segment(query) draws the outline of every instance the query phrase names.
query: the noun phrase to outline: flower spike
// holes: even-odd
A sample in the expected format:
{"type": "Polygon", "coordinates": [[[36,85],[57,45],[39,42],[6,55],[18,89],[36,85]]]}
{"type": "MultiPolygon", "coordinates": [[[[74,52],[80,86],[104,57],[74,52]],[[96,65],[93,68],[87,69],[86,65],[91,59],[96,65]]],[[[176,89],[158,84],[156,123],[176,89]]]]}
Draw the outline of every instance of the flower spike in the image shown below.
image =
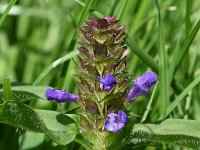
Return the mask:
{"type": "Polygon", "coordinates": [[[126,108],[125,107],[128,102],[132,101],[141,95],[145,95],[150,89],[153,84],[157,81],[157,77],[152,71],[148,71],[142,76],[137,78],[131,90],[127,93],[128,81],[129,81],[128,76],[125,70],[126,68],[126,54],[127,50],[126,39],[127,35],[125,32],[126,27],[123,25],[117,25],[118,19],[114,16],[105,16],[99,19],[92,18],[84,23],[81,27],[79,33],[81,38],[79,43],[80,45],[78,49],[80,53],[77,56],[78,62],[75,62],[80,70],[75,76],[77,77],[77,88],[78,96],[67,92],[66,89],[60,90],[56,90],[52,88],[47,89],[45,95],[48,100],[54,100],[59,103],[64,102],[76,102],[81,107],[76,110],[76,114],[80,115],[80,120],[81,133],[85,139],[91,143],[91,149],[106,149],[111,143],[106,141],[110,139],[110,132],[116,133],[121,131],[123,127],[125,127],[127,123],[129,114],[124,112],[126,108]],[[98,140],[100,136],[102,140],[98,140]]]}

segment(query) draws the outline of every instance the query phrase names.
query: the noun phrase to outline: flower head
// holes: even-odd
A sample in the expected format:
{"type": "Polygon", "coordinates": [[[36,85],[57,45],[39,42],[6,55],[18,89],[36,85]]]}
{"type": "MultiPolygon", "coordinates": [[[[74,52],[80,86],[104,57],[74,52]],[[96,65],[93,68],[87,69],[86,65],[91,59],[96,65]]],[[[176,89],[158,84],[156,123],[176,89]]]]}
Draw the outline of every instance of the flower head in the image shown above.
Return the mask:
{"type": "Polygon", "coordinates": [[[78,98],[79,97],[73,94],[68,93],[66,90],[67,89],[60,90],[56,90],[52,88],[48,88],[45,93],[46,98],[49,100],[54,100],[60,103],[63,102],[76,102],[76,101],[78,98]]]}
{"type": "Polygon", "coordinates": [[[109,73],[107,73],[105,77],[105,78],[100,77],[98,76],[97,80],[102,83],[103,83],[103,88],[105,91],[109,91],[111,89],[115,86],[116,86],[117,82],[116,78],[115,78],[109,73]]]}
{"type": "Polygon", "coordinates": [[[157,82],[157,76],[151,71],[147,71],[144,75],[137,78],[134,85],[133,85],[131,89],[127,95],[126,99],[129,101],[131,101],[135,99],[139,96],[142,95],[146,95],[146,94],[150,89],[153,84],[157,82]]]}
{"type": "Polygon", "coordinates": [[[126,125],[128,120],[128,115],[127,117],[126,113],[121,110],[120,111],[119,109],[118,114],[112,113],[108,114],[108,118],[109,117],[104,123],[104,126],[107,131],[116,132],[120,131],[121,129],[122,128],[126,125]]]}

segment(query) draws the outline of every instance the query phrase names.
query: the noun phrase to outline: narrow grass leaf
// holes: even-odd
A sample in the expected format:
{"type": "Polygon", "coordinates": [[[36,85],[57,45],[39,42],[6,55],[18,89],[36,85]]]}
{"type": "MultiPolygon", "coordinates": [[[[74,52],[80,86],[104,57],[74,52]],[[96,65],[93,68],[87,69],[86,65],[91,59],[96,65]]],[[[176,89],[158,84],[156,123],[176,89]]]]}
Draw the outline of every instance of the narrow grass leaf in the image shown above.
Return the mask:
{"type": "Polygon", "coordinates": [[[121,19],[121,18],[123,14],[123,13],[126,8],[125,9],[127,2],[127,0],[120,0],[122,1],[118,2],[118,6],[115,11],[115,16],[116,14],[117,18],[119,18],[120,21],[121,19]]]}
{"type": "MultiPolygon", "coordinates": [[[[104,15],[99,11],[95,9],[92,9],[91,12],[98,18],[102,18],[104,15]]],[[[79,0],[73,0],[82,6],[85,7],[86,4],[82,2],[79,0]]]]}
{"type": "Polygon", "coordinates": [[[42,73],[38,76],[33,85],[38,85],[41,81],[41,80],[47,76],[50,71],[51,71],[56,67],[66,61],[76,56],[79,52],[77,51],[73,51],[68,54],[58,59],[51,64],[45,69],[44,68],[44,72],[43,70],[42,73]]]}
{"type": "Polygon", "coordinates": [[[115,16],[115,14],[114,13],[117,7],[119,1],[114,1],[114,3],[110,9],[110,11],[109,15],[111,16],[115,16]]]}
{"type": "Polygon", "coordinates": [[[149,20],[149,16],[147,15],[150,15],[146,13],[148,9],[152,3],[151,1],[144,1],[144,2],[136,4],[136,8],[137,10],[134,15],[134,21],[132,21],[130,35],[134,35],[133,34],[138,28],[139,30],[139,27],[143,24],[148,20],[149,20]],[[145,19],[148,18],[147,20],[145,19]]]}
{"type": "Polygon", "coordinates": [[[161,19],[160,8],[159,4],[157,0],[155,0],[155,4],[157,9],[158,27],[158,31],[159,49],[159,74],[160,80],[159,78],[160,84],[160,97],[158,103],[159,101],[159,107],[160,115],[164,114],[166,111],[166,107],[168,103],[168,85],[167,68],[167,54],[165,48],[165,44],[163,30],[162,20],[161,19]]]}
{"type": "Polygon", "coordinates": [[[155,92],[157,88],[158,82],[157,82],[155,86],[149,101],[146,109],[142,117],[141,123],[143,123],[146,119],[151,107],[155,93],[155,92]]]}
{"type": "Polygon", "coordinates": [[[183,60],[183,58],[186,53],[188,49],[192,43],[198,32],[200,28],[200,18],[197,23],[191,32],[189,37],[186,41],[181,49],[181,50],[177,57],[176,69],[175,69],[173,74],[174,74],[176,70],[177,70],[180,65],[182,60],[183,60]]]}
{"type": "Polygon", "coordinates": [[[197,85],[200,83],[200,75],[198,75],[185,89],[179,96],[177,96],[175,100],[168,106],[165,116],[162,118],[166,118],[177,106],[183,99],[184,101],[184,98],[189,92],[190,91],[197,85]]]}
{"type": "Polygon", "coordinates": [[[93,3],[94,3],[95,0],[88,0],[85,6],[84,5],[84,9],[80,18],[79,21],[78,25],[81,26],[79,25],[83,24],[84,20],[86,20],[87,17],[89,13],[88,13],[91,8],[93,3]]]}
{"type": "Polygon", "coordinates": [[[173,51],[172,60],[170,64],[172,65],[169,66],[168,77],[169,87],[173,79],[173,75],[175,74],[173,74],[176,67],[177,57],[180,51],[180,39],[177,43],[176,47],[174,53],[173,51]]]}
{"type": "Polygon", "coordinates": [[[11,0],[8,5],[4,12],[3,13],[0,18],[0,27],[7,16],[10,10],[14,5],[17,1],[18,0],[11,0]]]}
{"type": "Polygon", "coordinates": [[[74,1],[82,6],[85,6],[85,3],[81,2],[83,1],[77,0],[72,0],[74,1]]]}
{"type": "Polygon", "coordinates": [[[146,53],[137,46],[136,42],[129,37],[128,36],[128,40],[127,38],[128,45],[131,49],[131,51],[133,51],[141,60],[143,62],[149,67],[153,70],[158,73],[158,67],[157,63],[153,60],[153,58],[146,53]]]}
{"type": "Polygon", "coordinates": [[[12,94],[11,87],[10,79],[7,77],[5,77],[3,81],[3,97],[1,98],[0,99],[8,100],[13,98],[12,94]]]}
{"type": "Polygon", "coordinates": [[[191,25],[190,17],[191,9],[191,1],[190,0],[186,0],[186,6],[185,17],[185,21],[186,35],[186,39],[188,39],[190,31],[191,25]]]}

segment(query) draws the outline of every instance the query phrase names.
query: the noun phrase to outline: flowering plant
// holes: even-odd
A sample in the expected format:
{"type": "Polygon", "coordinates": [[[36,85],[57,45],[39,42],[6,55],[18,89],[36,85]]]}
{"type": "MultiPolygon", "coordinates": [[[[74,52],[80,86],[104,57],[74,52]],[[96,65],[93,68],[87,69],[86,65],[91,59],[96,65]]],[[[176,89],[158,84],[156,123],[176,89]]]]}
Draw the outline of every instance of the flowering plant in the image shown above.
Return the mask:
{"type": "MultiPolygon", "coordinates": [[[[25,65],[25,74],[21,73],[22,69],[19,68],[15,71],[17,80],[19,74],[21,79],[23,78],[23,83],[10,83],[9,78],[5,78],[0,86],[0,149],[10,149],[15,150],[22,149],[85,149],[89,150],[120,149],[134,149],[139,147],[139,149],[177,149],[176,145],[193,147],[199,149],[200,143],[200,130],[199,111],[198,92],[192,89],[200,83],[200,76],[195,66],[180,72],[179,66],[186,51],[190,46],[200,27],[200,20],[189,33],[190,26],[188,20],[186,41],[181,50],[179,50],[179,45],[175,52],[167,51],[171,54],[166,54],[162,37],[162,25],[158,24],[160,49],[155,49],[159,54],[152,57],[147,53],[138,48],[136,43],[132,40],[132,32],[128,38],[125,32],[125,26],[117,25],[118,20],[114,17],[105,16],[100,19],[92,18],[84,23],[79,30],[79,34],[81,38],[79,42],[79,48],[56,60],[49,65],[43,71],[44,63],[38,65],[38,61],[34,61],[37,65],[32,64],[32,62],[25,65]],[[127,55],[129,51],[125,39],[131,51],[133,51],[151,70],[144,71],[144,74],[140,76],[130,76],[129,72],[139,65],[127,65],[127,55]],[[77,86],[68,84],[71,79],[71,71],[75,68],[65,62],[74,56],[73,62],[81,70],[76,72],[77,86]],[[29,83],[32,83],[29,70],[34,74],[40,68],[42,72],[35,81],[33,85],[23,85],[30,79],[29,83]],[[52,70],[64,62],[60,77],[58,77],[58,73],[46,75],[52,70]],[[45,84],[49,83],[53,87],[45,86],[38,86],[42,79],[46,80],[45,84]],[[181,78],[177,80],[177,73],[174,78],[175,72],[181,73],[181,78]],[[66,82],[63,81],[63,75],[66,71],[68,64],[67,72],[65,76],[66,82]],[[172,60],[172,64],[168,69],[167,62],[172,60]],[[154,62],[154,58],[159,58],[158,62],[154,62]],[[66,86],[62,83],[66,83],[69,88],[62,88],[66,86]],[[169,59],[165,59],[168,55],[173,57],[169,59]],[[190,78],[185,80],[185,75],[190,78]],[[154,89],[150,88],[155,84],[154,89]],[[184,80],[183,84],[178,84],[184,80]],[[148,93],[151,89],[152,94],[148,93]],[[141,100],[146,96],[145,100],[141,100]]],[[[149,38],[155,46],[155,42],[158,37],[149,33],[145,37],[148,42],[149,38]]],[[[19,52],[19,61],[16,65],[23,64],[25,54],[19,52]]],[[[83,9],[89,12],[93,0],[89,0],[83,9]]],[[[122,8],[133,1],[120,1],[119,5],[123,3],[122,8]]],[[[158,2],[154,0],[158,10],[158,21],[160,21],[158,2]]],[[[1,21],[8,12],[7,8],[0,19],[1,21]]],[[[54,21],[58,20],[50,15],[51,21],[58,26],[54,21]]],[[[80,23],[86,18],[86,13],[83,13],[80,23]]],[[[140,7],[143,13],[145,3],[150,3],[146,1],[140,7]]],[[[5,39],[4,33],[2,31],[0,40],[5,39]]],[[[73,38],[69,46],[75,47],[73,38]]],[[[5,70],[9,70],[8,65],[6,60],[5,66],[5,70]]],[[[22,42],[21,36],[26,34],[18,34],[22,42]]],[[[2,55],[2,57],[8,59],[7,55],[2,55]]],[[[3,44],[1,48],[6,48],[7,46],[3,44]]],[[[32,36],[38,38],[37,33],[32,36]]],[[[185,18],[189,20],[188,13],[185,18]]],[[[8,8],[13,4],[12,0],[8,8]]],[[[59,43],[60,37],[55,43],[59,43]]],[[[144,34],[147,30],[140,32],[144,34]]],[[[47,39],[53,35],[52,32],[47,39]]],[[[138,5],[139,1],[133,4],[138,5]]],[[[51,14],[54,14],[56,7],[51,14]]],[[[25,19],[18,19],[23,22],[25,19]]],[[[186,62],[190,62],[189,59],[183,62],[186,62]]],[[[195,63],[192,60],[192,67],[195,63]]],[[[13,61],[13,57],[8,57],[13,61]]],[[[189,7],[190,1],[187,1],[189,7]]],[[[153,22],[148,21],[148,24],[153,22]]],[[[82,2],[79,3],[84,6],[82,2]]],[[[38,51],[39,55],[42,53],[38,51]]]]}
{"type": "Polygon", "coordinates": [[[157,83],[157,76],[152,71],[148,71],[142,76],[137,78],[134,84],[128,93],[127,85],[129,80],[125,71],[126,65],[126,53],[127,47],[125,41],[126,36],[125,32],[125,26],[118,26],[116,18],[107,16],[100,19],[91,19],[84,24],[80,30],[80,37],[82,38],[79,49],[80,54],[78,56],[79,62],[77,66],[80,68],[80,73],[75,75],[78,77],[78,96],[67,92],[66,89],[61,90],[57,90],[50,88],[47,89],[45,95],[48,100],[54,100],[59,103],[68,102],[74,102],[78,103],[80,107],[79,111],[81,132],[84,137],[90,141],[92,149],[105,149],[109,146],[106,140],[110,135],[117,132],[121,132],[128,122],[128,116],[129,112],[125,109],[128,102],[131,102],[139,96],[147,94],[153,84],[157,83]]]}

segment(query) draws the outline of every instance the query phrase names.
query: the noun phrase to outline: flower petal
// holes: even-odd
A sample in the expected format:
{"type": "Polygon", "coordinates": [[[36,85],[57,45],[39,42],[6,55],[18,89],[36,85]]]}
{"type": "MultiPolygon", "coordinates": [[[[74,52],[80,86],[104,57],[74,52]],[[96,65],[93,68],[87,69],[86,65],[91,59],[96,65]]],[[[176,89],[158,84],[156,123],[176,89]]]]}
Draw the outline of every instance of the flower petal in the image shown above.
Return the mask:
{"type": "Polygon", "coordinates": [[[137,84],[140,88],[146,90],[144,91],[148,92],[152,85],[157,82],[157,77],[153,72],[149,70],[150,71],[148,71],[142,76],[137,78],[135,84],[137,84]]]}
{"type": "Polygon", "coordinates": [[[119,114],[113,113],[108,114],[108,118],[109,117],[106,121],[105,119],[104,126],[107,131],[115,132],[119,132],[126,124],[128,119],[128,117],[125,112],[124,112],[121,110],[119,110],[118,113],[119,114]]]}
{"type": "Polygon", "coordinates": [[[109,115],[108,113],[108,117],[111,118],[109,119],[117,117],[118,115],[114,113],[110,113],[109,115]]]}
{"type": "Polygon", "coordinates": [[[104,124],[105,129],[108,131],[113,131],[113,123],[112,123],[108,120],[106,120],[104,124]]]}
{"type": "Polygon", "coordinates": [[[52,100],[56,99],[56,97],[57,93],[55,89],[51,88],[49,88],[45,91],[45,95],[48,100],[52,100]]]}
{"type": "Polygon", "coordinates": [[[113,132],[119,132],[123,126],[119,126],[119,124],[117,124],[113,126],[113,132]]]}
{"type": "Polygon", "coordinates": [[[117,82],[116,78],[115,78],[109,73],[107,73],[105,77],[106,78],[99,77],[98,75],[97,80],[102,83],[103,83],[103,88],[105,91],[109,91],[111,89],[115,86],[116,86],[117,82]]]}
{"type": "Polygon", "coordinates": [[[150,90],[151,86],[157,82],[157,76],[151,71],[147,71],[144,75],[137,78],[135,83],[132,87],[128,94],[127,95],[126,99],[129,101],[133,101],[135,99],[139,96],[143,95],[147,95],[145,94],[150,90]]]}
{"type": "Polygon", "coordinates": [[[54,100],[60,103],[63,102],[76,102],[76,101],[78,98],[78,96],[73,94],[68,93],[66,90],[67,89],[60,90],[56,90],[52,88],[50,88],[46,90],[45,95],[48,100],[54,100]]]}
{"type": "Polygon", "coordinates": [[[127,117],[126,113],[121,110],[119,110],[118,113],[119,117],[120,115],[123,121],[124,125],[126,124],[128,120],[128,115],[127,117]]]}

